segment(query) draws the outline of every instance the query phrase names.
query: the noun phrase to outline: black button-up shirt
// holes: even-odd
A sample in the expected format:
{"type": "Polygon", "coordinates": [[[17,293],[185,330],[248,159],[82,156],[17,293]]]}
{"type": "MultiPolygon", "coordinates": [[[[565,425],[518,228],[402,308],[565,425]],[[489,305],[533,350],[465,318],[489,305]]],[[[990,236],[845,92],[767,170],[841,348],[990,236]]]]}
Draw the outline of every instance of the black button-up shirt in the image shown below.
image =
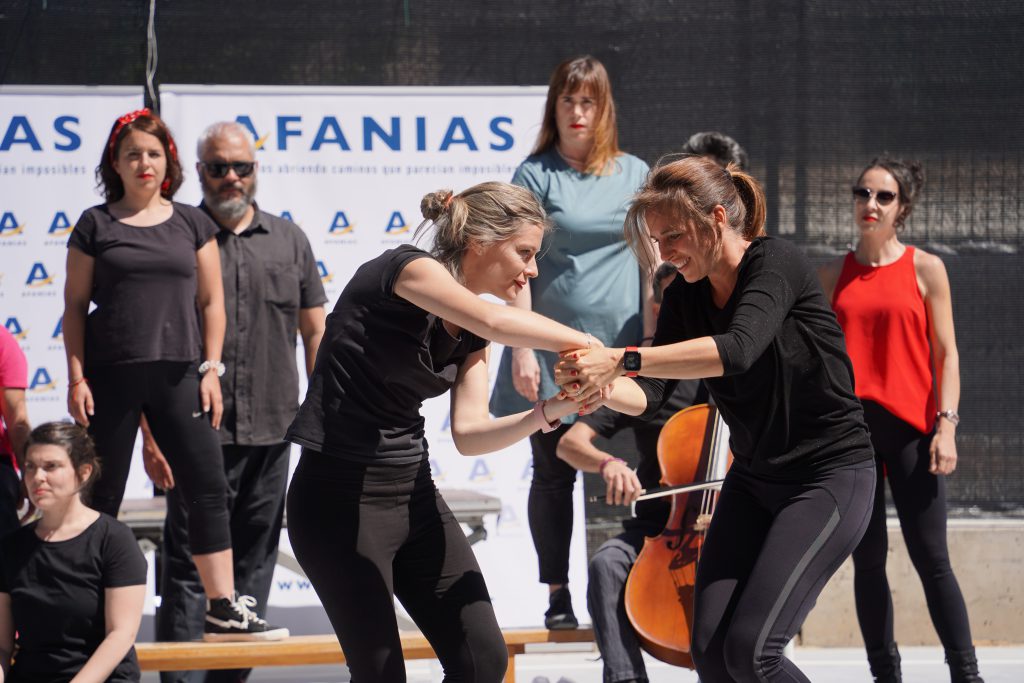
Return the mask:
{"type": "Polygon", "coordinates": [[[252,223],[239,235],[222,228],[217,235],[220,253],[227,320],[223,357],[227,370],[221,381],[224,411],[220,432],[222,444],[267,445],[280,443],[298,408],[298,370],[296,362],[296,345],[300,309],[320,306],[328,302],[309,242],[301,229],[293,223],[256,208],[252,223]]]}

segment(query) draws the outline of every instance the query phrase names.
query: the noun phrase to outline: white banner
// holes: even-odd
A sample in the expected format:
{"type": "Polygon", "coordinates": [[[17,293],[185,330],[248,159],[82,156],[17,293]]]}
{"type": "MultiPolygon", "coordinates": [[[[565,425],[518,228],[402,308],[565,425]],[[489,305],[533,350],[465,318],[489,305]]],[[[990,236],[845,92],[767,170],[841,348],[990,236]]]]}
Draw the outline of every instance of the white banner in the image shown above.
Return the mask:
{"type": "MultiPolygon", "coordinates": [[[[421,218],[418,204],[425,193],[443,188],[460,190],[486,180],[508,181],[535,141],[543,111],[546,87],[380,87],[328,88],[191,86],[165,85],[161,87],[162,114],[174,132],[187,177],[177,200],[196,204],[202,198],[195,171],[195,143],[205,126],[220,120],[237,120],[251,131],[258,147],[259,173],[257,199],[262,209],[295,220],[309,236],[332,307],[356,267],[386,249],[409,241],[421,218]]],[[[499,497],[503,513],[486,518],[488,539],[473,546],[481,564],[503,628],[541,625],[547,604],[547,589],[537,582],[537,562],[527,522],[527,497],[531,476],[529,444],[525,441],[505,451],[482,457],[465,458],[456,452],[448,428],[448,396],[441,397],[424,405],[433,471],[439,487],[471,489],[499,497]]],[[[581,481],[578,487],[570,572],[576,614],[585,620],[586,555],[581,481]]],[[[316,597],[307,581],[278,566],[270,604],[292,606],[316,604],[316,597]]],[[[492,374],[496,368],[501,347],[492,346],[492,374]]]]}

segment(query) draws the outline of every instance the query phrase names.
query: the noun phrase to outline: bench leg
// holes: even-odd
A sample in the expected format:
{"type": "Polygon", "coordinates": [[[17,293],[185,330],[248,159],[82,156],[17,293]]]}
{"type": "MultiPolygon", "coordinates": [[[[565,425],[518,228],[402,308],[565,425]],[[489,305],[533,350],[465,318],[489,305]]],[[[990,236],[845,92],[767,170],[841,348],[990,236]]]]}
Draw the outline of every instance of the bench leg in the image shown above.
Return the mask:
{"type": "Polygon", "coordinates": [[[518,648],[511,646],[507,646],[508,654],[508,665],[505,677],[504,678],[504,683],[515,683],[515,658],[518,648]]]}

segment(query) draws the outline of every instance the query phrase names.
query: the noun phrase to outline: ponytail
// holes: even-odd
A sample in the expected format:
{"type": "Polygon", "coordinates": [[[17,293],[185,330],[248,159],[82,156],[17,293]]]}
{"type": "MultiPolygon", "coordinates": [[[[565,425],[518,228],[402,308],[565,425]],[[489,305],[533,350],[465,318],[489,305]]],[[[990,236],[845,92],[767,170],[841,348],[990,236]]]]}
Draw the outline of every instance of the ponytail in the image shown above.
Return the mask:
{"type": "Polygon", "coordinates": [[[732,179],[733,184],[745,209],[745,215],[742,227],[742,236],[747,242],[766,234],[765,230],[766,214],[766,197],[763,189],[758,181],[747,173],[741,170],[734,164],[730,164],[727,169],[732,179]]]}

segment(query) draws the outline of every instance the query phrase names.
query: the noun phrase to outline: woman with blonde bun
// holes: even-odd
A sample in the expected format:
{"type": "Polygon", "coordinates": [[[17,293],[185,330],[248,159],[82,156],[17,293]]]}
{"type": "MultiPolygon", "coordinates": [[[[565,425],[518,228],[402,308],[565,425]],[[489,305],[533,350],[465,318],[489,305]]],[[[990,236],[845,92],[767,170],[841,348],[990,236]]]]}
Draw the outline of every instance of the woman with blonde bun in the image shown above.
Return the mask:
{"type": "MultiPolygon", "coordinates": [[[[486,293],[509,303],[537,272],[536,257],[549,224],[544,211],[528,189],[491,181],[456,194],[445,190],[425,195],[421,207],[425,220],[416,235],[432,224],[435,240],[429,252],[409,244],[391,249],[362,265],[342,292],[327,324],[306,397],[286,437],[304,448],[291,484],[287,505],[289,536],[297,557],[323,603],[346,656],[353,681],[404,682],[405,670],[392,602],[396,596],[433,646],[449,680],[501,682],[507,666],[507,652],[479,566],[461,529],[432,481],[420,407],[423,401],[451,390],[451,434],[458,450],[468,456],[499,450],[539,430],[550,431],[581,405],[570,399],[539,400],[531,409],[492,420],[488,412],[488,341],[555,352],[600,344],[590,336],[528,311],[485,301],[478,296],[486,293]]],[[[600,391],[580,397],[587,410],[600,404],[600,391]]]]}

